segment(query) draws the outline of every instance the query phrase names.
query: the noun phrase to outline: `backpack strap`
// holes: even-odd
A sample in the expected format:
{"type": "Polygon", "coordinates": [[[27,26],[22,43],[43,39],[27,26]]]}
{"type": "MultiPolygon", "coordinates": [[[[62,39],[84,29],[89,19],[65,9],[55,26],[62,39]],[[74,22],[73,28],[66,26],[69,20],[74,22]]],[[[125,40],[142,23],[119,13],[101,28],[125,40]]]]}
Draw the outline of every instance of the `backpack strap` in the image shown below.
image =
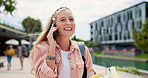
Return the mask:
{"type": "Polygon", "coordinates": [[[85,48],[85,46],[84,42],[78,42],[78,45],[82,56],[84,56],[85,48]]]}
{"type": "Polygon", "coordinates": [[[85,63],[85,57],[84,56],[85,52],[84,54],[85,50],[85,46],[84,42],[78,42],[78,44],[82,57],[82,58],[84,62],[84,69],[82,78],[87,78],[87,69],[85,63]]]}

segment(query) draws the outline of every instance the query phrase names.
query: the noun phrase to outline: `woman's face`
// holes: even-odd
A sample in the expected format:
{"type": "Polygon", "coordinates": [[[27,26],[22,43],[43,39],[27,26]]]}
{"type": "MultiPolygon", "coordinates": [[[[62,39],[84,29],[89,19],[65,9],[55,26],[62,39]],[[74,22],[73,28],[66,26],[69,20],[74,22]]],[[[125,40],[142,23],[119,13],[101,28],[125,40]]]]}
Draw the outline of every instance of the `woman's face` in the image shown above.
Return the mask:
{"type": "Polygon", "coordinates": [[[56,25],[58,29],[58,33],[57,36],[71,37],[73,34],[75,30],[75,25],[74,18],[71,12],[72,11],[70,11],[66,9],[67,10],[64,10],[60,11],[60,12],[57,16],[56,21],[56,25]]]}

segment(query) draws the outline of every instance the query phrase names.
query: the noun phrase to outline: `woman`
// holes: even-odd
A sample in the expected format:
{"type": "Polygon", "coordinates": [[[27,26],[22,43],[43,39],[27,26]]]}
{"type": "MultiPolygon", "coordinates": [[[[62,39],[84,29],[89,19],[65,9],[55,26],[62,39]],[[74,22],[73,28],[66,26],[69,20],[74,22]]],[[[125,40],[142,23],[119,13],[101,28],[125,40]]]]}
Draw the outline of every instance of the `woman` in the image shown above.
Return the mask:
{"type": "Polygon", "coordinates": [[[20,71],[21,70],[23,70],[23,67],[24,57],[23,53],[27,52],[26,46],[21,44],[21,41],[19,41],[19,45],[17,47],[17,53],[20,61],[21,67],[20,71]]]}
{"type": "Polygon", "coordinates": [[[16,54],[15,53],[15,50],[14,50],[12,45],[8,45],[6,48],[6,49],[5,53],[4,51],[5,55],[7,55],[7,62],[8,62],[7,66],[7,70],[10,70],[11,69],[11,65],[12,55],[16,54]]]}
{"type": "MultiPolygon", "coordinates": [[[[71,11],[66,7],[62,7],[58,9],[57,9],[51,17],[51,18],[48,23],[48,24],[39,37],[36,42],[32,51],[30,55],[30,57],[32,61],[33,69],[35,73],[36,78],[82,78],[84,66],[84,62],[82,59],[82,57],[76,41],[72,41],[71,38],[71,37],[74,33],[75,29],[75,24],[73,15],[71,11]]],[[[87,78],[91,78],[91,77],[93,74],[92,64],[92,60],[89,52],[87,47],[85,47],[85,56],[86,60],[85,62],[87,69],[87,78]]]]}

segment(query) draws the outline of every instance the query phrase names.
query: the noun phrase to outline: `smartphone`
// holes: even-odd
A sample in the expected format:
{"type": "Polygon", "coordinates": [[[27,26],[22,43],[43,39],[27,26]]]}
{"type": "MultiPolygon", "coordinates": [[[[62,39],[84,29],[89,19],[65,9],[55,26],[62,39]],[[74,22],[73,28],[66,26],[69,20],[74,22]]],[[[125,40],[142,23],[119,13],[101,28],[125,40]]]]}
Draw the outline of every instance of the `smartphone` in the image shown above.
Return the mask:
{"type": "MultiPolygon", "coordinates": [[[[57,33],[57,30],[53,32],[53,36],[54,40],[56,39],[58,31],[57,33]]],[[[54,27],[56,27],[55,23],[54,25],[53,23],[54,27]]]]}

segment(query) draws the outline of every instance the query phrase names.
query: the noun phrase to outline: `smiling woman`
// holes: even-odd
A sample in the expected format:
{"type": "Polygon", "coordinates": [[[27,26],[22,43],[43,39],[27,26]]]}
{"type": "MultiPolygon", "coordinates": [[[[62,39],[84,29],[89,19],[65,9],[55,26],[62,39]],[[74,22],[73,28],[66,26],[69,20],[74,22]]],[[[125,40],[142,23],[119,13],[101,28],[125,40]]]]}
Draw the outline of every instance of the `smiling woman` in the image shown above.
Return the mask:
{"type": "Polygon", "coordinates": [[[71,37],[74,33],[76,25],[74,19],[74,17],[70,9],[66,7],[62,7],[58,9],[57,9],[51,17],[46,27],[38,38],[36,42],[32,51],[31,50],[30,58],[32,62],[33,70],[35,73],[35,77],[38,78],[83,78],[81,77],[86,78],[86,77],[83,76],[84,67],[84,63],[85,63],[87,70],[86,69],[87,74],[84,74],[88,77],[87,78],[91,78],[93,74],[92,63],[92,59],[89,52],[88,48],[85,45],[85,62],[83,61],[82,56],[77,43],[76,41],[72,41],[71,38],[71,37]]]}

